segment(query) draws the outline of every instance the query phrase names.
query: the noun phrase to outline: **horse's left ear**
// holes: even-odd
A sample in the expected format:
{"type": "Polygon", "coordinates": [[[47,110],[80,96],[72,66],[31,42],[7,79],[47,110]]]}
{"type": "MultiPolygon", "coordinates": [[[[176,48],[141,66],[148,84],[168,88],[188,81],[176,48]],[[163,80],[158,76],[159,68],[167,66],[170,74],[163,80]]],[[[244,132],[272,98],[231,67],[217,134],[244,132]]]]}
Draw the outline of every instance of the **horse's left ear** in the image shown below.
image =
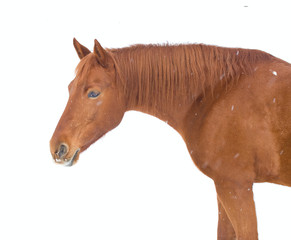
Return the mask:
{"type": "Polygon", "coordinates": [[[93,51],[99,64],[104,67],[106,68],[109,67],[110,64],[112,59],[108,52],[101,46],[99,42],[95,39],[94,42],[94,51],[93,51]]]}
{"type": "Polygon", "coordinates": [[[90,50],[89,50],[78,42],[74,37],[73,42],[73,44],[78,55],[80,59],[84,58],[84,57],[90,53],[91,53],[90,50]]]}

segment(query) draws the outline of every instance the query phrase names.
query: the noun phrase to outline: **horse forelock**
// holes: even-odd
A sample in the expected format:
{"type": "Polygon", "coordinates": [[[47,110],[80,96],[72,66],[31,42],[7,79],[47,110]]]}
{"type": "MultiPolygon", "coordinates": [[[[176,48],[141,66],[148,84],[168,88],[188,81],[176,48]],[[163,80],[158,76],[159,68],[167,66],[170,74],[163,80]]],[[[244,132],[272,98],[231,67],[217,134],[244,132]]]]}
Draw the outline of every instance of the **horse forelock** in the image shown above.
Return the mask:
{"type": "Polygon", "coordinates": [[[95,57],[93,53],[88,54],[88,55],[81,59],[77,66],[75,70],[76,78],[77,78],[82,81],[85,81],[88,75],[93,68],[97,67],[97,65],[98,65],[95,57]]]}

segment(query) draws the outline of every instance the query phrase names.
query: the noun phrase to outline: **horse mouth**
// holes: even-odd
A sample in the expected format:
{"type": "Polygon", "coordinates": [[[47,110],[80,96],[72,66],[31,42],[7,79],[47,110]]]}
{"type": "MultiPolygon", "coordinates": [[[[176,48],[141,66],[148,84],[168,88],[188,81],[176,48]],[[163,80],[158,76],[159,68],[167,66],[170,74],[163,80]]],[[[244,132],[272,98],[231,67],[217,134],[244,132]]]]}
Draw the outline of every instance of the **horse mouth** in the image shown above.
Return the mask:
{"type": "Polygon", "coordinates": [[[55,159],[56,163],[58,163],[63,164],[63,165],[68,167],[72,166],[77,158],[80,151],[80,149],[77,149],[74,154],[71,158],[59,159],[55,159]]]}

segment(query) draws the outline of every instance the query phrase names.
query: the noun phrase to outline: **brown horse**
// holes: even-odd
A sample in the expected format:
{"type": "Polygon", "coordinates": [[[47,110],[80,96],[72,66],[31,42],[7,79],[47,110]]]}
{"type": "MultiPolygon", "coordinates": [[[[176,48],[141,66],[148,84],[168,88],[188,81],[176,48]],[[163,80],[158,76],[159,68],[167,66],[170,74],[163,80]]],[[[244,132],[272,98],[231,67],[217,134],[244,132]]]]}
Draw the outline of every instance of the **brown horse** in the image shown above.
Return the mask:
{"type": "Polygon", "coordinates": [[[50,142],[51,153],[56,162],[71,166],[78,160],[79,154],[101,137],[120,123],[125,112],[129,110],[138,110],[155,116],[171,125],[183,137],[193,161],[202,172],[214,180],[217,192],[219,214],[218,239],[242,239],[249,240],[258,239],[256,214],[252,187],[255,182],[268,182],[291,186],[291,65],[264,52],[255,50],[225,48],[202,45],[139,45],[118,49],[104,49],[96,39],[93,54],[74,39],[74,46],[81,60],[76,69],[76,77],[69,85],[69,100],[50,142]]]}

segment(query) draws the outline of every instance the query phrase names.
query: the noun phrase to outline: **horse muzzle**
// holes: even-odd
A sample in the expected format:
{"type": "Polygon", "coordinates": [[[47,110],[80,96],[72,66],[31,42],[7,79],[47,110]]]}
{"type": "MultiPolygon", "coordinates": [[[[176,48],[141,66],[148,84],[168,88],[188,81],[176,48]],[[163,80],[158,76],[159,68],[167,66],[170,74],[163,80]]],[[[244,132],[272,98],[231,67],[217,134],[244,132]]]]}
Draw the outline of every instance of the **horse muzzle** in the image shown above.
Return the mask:
{"type": "Polygon", "coordinates": [[[66,166],[72,166],[77,159],[79,155],[80,150],[79,148],[74,151],[73,154],[68,154],[70,153],[69,150],[68,146],[66,144],[62,143],[63,144],[60,144],[56,151],[52,154],[54,159],[56,163],[62,164],[66,166]]]}

